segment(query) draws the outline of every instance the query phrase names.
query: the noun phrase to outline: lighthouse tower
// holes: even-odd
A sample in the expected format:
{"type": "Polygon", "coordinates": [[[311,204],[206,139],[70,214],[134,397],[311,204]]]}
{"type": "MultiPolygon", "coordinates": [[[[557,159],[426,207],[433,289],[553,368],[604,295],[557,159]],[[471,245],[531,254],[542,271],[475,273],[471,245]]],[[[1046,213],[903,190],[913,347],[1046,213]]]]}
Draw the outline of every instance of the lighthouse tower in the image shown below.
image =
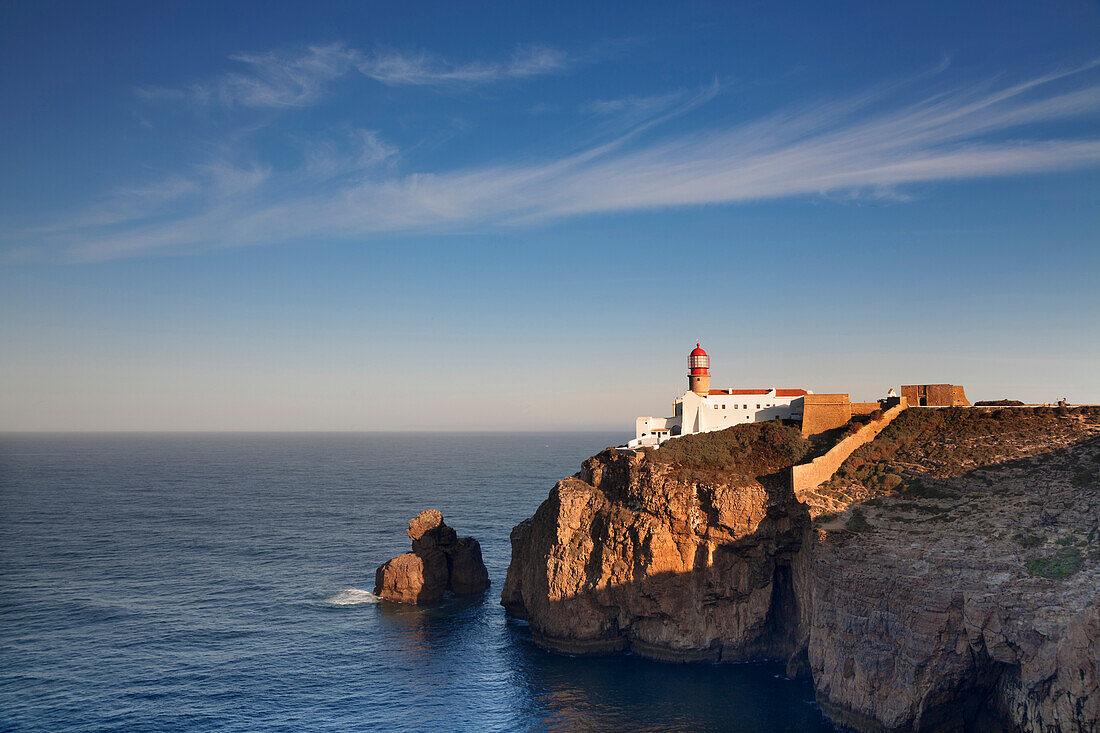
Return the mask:
{"type": "Polygon", "coordinates": [[[710,387],[709,356],[697,342],[696,348],[689,354],[689,389],[696,394],[704,397],[708,395],[710,387]]]}

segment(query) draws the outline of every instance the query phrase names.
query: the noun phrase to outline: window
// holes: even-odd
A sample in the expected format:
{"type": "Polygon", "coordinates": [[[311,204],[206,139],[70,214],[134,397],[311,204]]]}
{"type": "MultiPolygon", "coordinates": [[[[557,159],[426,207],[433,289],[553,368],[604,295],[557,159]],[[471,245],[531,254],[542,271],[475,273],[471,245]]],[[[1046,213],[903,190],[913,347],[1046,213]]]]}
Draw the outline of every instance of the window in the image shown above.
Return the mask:
{"type": "Polygon", "coordinates": [[[756,404],[756,409],[760,409],[761,407],[761,405],[760,404],[756,404]]]}
{"type": "Polygon", "coordinates": [[[715,404],[714,407],[714,409],[719,409],[719,405],[717,404],[715,404]]]}
{"type": "Polygon", "coordinates": [[[721,407],[723,410],[726,409],[726,405],[724,404],[722,404],[721,407]]]}
{"type": "Polygon", "coordinates": [[[746,404],[744,404],[742,408],[747,410],[749,406],[746,404]]]}

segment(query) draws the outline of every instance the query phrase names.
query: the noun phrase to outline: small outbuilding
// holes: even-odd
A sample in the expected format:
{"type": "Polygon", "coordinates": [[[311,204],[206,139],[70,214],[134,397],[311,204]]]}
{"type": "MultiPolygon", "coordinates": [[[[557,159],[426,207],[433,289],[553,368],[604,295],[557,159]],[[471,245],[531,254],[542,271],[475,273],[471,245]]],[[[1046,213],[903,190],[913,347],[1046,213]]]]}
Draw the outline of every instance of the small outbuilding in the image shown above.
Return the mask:
{"type": "Polygon", "coordinates": [[[924,385],[902,385],[901,390],[902,397],[907,400],[910,406],[970,406],[971,404],[966,397],[963,386],[947,384],[926,384],[924,385]]]}

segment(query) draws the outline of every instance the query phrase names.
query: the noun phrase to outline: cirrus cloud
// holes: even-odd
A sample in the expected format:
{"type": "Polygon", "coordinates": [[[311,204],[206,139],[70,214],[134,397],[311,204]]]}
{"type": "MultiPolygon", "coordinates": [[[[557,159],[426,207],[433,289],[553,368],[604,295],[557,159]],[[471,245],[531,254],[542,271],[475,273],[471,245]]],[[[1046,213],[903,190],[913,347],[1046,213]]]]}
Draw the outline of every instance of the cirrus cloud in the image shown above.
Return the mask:
{"type": "Polygon", "coordinates": [[[308,46],[303,51],[254,54],[235,54],[229,59],[243,66],[243,70],[179,89],[148,87],[137,90],[142,98],[193,102],[205,105],[215,104],[230,107],[263,108],[299,107],[317,103],[333,80],[352,74],[358,74],[389,86],[453,87],[482,85],[513,79],[521,79],[554,73],[566,69],[572,60],[565,52],[552,47],[536,45],[517,48],[507,62],[474,62],[457,63],[429,54],[409,54],[394,50],[380,50],[368,53],[338,43],[308,46]]]}
{"type": "MultiPolygon", "coordinates": [[[[662,136],[662,123],[712,100],[719,91],[717,85],[697,91],[591,106],[591,111],[602,116],[621,114],[627,125],[612,138],[539,159],[520,155],[503,164],[435,171],[399,171],[397,151],[374,132],[357,135],[358,155],[347,156],[339,177],[317,175],[317,162],[277,173],[255,166],[238,169],[224,160],[186,176],[179,174],[144,189],[155,193],[141,204],[152,208],[152,215],[124,217],[138,207],[116,202],[114,210],[124,213],[105,223],[79,216],[48,231],[25,232],[17,244],[43,248],[69,260],[99,260],[147,253],[301,240],[335,239],[368,241],[385,233],[482,231],[540,224],[582,215],[756,201],[798,196],[851,197],[905,196],[902,189],[913,184],[1033,174],[1100,166],[1100,140],[1093,134],[1078,136],[1053,135],[1050,124],[1095,119],[1100,112],[1100,82],[1093,78],[1097,61],[1076,68],[1042,75],[1013,84],[988,82],[946,89],[941,85],[900,101],[893,86],[839,99],[787,106],[765,116],[662,136]],[[223,192],[233,180],[249,183],[229,197],[223,192]],[[186,195],[193,205],[179,208],[176,196],[186,195]]],[[[315,160],[339,159],[339,153],[322,149],[315,160]]]]}

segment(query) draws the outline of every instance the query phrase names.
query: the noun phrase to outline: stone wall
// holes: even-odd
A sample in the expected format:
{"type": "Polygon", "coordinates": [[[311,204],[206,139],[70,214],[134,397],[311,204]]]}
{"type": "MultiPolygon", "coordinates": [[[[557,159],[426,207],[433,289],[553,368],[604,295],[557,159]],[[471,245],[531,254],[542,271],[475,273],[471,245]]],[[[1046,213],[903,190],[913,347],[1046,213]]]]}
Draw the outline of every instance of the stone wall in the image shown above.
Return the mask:
{"type": "Polygon", "coordinates": [[[969,406],[970,402],[966,398],[963,386],[947,384],[928,384],[924,385],[902,385],[901,390],[901,395],[908,400],[910,405],[917,406],[969,406]]]}
{"type": "Polygon", "coordinates": [[[868,415],[877,410],[882,408],[882,405],[877,401],[875,402],[869,402],[851,403],[852,415],[868,415]]]}
{"type": "Polygon", "coordinates": [[[872,440],[896,417],[908,406],[904,397],[900,403],[884,412],[883,418],[868,423],[851,435],[845,438],[825,454],[808,463],[792,466],[791,471],[791,483],[796,496],[800,501],[804,501],[804,493],[819,486],[833,476],[840,466],[856,449],[872,440]]]}
{"type": "Polygon", "coordinates": [[[844,425],[850,421],[852,416],[852,406],[848,394],[808,394],[803,399],[802,436],[812,435],[844,425]]]}

